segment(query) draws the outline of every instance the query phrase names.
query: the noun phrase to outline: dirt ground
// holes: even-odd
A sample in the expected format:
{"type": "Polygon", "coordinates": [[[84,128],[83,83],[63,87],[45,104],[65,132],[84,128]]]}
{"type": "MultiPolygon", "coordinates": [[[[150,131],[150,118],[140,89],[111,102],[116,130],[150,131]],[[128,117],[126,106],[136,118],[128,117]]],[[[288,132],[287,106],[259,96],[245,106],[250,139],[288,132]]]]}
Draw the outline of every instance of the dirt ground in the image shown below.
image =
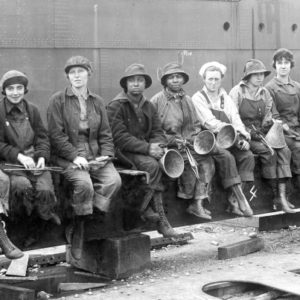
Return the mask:
{"type": "MultiPolygon", "coordinates": [[[[158,250],[151,251],[151,266],[140,273],[136,274],[125,280],[112,281],[110,285],[104,288],[70,296],[58,299],[85,299],[96,300],[135,299],[168,300],[185,299],[183,300],[215,299],[202,291],[203,284],[207,282],[213,282],[225,273],[233,277],[238,267],[245,272],[264,272],[276,275],[277,270],[291,270],[300,269],[300,228],[293,226],[283,230],[268,232],[257,232],[257,224],[249,219],[239,218],[232,221],[215,222],[178,228],[176,230],[181,233],[189,231],[195,237],[188,244],[179,246],[171,245],[158,250]],[[248,255],[226,260],[218,260],[218,247],[247,239],[255,233],[264,240],[265,246],[263,250],[248,255]],[[253,266],[257,266],[256,270],[253,266]]],[[[157,233],[150,233],[151,237],[155,237],[157,233]]]]}

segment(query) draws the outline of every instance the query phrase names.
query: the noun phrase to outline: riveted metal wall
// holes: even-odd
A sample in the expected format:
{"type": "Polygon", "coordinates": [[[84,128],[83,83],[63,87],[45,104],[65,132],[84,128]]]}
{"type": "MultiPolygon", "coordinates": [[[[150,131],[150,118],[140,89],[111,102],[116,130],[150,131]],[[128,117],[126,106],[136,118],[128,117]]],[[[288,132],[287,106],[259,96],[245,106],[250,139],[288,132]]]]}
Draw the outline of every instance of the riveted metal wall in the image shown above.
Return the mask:
{"type": "MultiPolygon", "coordinates": [[[[84,55],[91,59],[94,65],[95,71],[89,83],[92,89],[103,96],[108,102],[120,90],[119,80],[126,66],[133,62],[144,63],[154,80],[152,87],[146,91],[148,98],[162,88],[156,78],[156,70],[168,62],[176,60],[180,51],[184,54],[184,67],[190,75],[190,81],[186,86],[188,93],[193,94],[201,84],[198,72],[201,65],[207,61],[218,60],[229,68],[223,83],[227,91],[240,80],[245,62],[250,58],[255,57],[263,60],[267,67],[271,69],[271,59],[273,51],[279,47],[287,47],[294,51],[296,62],[300,60],[300,22],[298,16],[300,1],[288,0],[144,0],[0,0],[0,69],[2,73],[10,69],[20,69],[28,74],[30,81],[30,92],[27,96],[40,107],[44,117],[49,97],[53,92],[63,89],[67,83],[63,70],[66,59],[72,55],[84,55]]],[[[300,82],[300,70],[296,67],[293,71],[293,77],[300,82]]]]}

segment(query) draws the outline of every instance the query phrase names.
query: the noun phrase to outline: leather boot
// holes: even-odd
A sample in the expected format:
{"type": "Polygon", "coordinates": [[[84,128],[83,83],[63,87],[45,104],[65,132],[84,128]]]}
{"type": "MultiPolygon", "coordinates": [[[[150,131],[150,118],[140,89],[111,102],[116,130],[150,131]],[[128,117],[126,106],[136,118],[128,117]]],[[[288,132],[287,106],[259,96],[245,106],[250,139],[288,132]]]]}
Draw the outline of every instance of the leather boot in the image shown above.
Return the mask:
{"type": "Polygon", "coordinates": [[[284,182],[280,182],[278,183],[279,197],[279,202],[281,206],[281,208],[284,212],[289,213],[295,213],[296,211],[290,208],[287,202],[286,193],[286,183],[284,182]]]}
{"type": "Polygon", "coordinates": [[[243,212],[240,210],[238,202],[233,192],[231,190],[229,197],[228,196],[228,201],[230,205],[228,209],[226,210],[229,212],[239,216],[244,216],[243,212]]]}
{"type": "Polygon", "coordinates": [[[8,237],[5,231],[3,223],[4,224],[5,224],[4,221],[0,220],[0,246],[5,256],[10,259],[17,259],[23,256],[25,254],[13,244],[8,237]]]}
{"type": "Polygon", "coordinates": [[[157,231],[163,235],[165,237],[177,237],[178,235],[174,229],[172,228],[167,219],[164,211],[162,199],[162,193],[160,192],[155,192],[153,198],[153,202],[155,210],[159,215],[159,220],[157,228],[157,231]]]}
{"type": "Polygon", "coordinates": [[[81,258],[83,245],[84,239],[84,217],[82,216],[76,216],[74,219],[74,225],[72,233],[71,248],[71,253],[74,259],[78,260],[81,258]]]}
{"type": "Polygon", "coordinates": [[[249,217],[253,215],[253,212],[242,190],[241,184],[236,184],[231,187],[233,193],[236,198],[240,209],[244,215],[245,216],[249,217]]]}
{"type": "Polygon", "coordinates": [[[276,211],[280,209],[280,205],[278,193],[278,184],[277,179],[270,179],[269,178],[268,183],[272,190],[273,195],[272,200],[273,206],[273,210],[276,211]]]}
{"type": "Polygon", "coordinates": [[[143,221],[147,221],[147,220],[153,223],[155,223],[159,221],[159,214],[153,211],[153,210],[150,205],[150,202],[153,197],[154,193],[154,190],[152,189],[148,189],[145,194],[141,206],[140,205],[141,218],[143,221]]]}
{"type": "Polygon", "coordinates": [[[190,214],[192,214],[198,217],[203,219],[210,220],[212,219],[211,215],[207,213],[203,206],[203,200],[193,200],[193,201],[189,206],[186,211],[190,214]]]}

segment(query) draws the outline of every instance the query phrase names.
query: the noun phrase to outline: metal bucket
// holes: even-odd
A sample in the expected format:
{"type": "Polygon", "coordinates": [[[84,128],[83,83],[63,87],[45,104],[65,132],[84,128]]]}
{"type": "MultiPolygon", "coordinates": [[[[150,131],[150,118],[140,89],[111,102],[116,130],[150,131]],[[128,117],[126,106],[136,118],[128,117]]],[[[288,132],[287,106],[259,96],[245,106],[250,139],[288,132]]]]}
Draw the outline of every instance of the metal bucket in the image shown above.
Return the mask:
{"type": "Polygon", "coordinates": [[[222,127],[217,135],[216,140],[216,145],[221,148],[224,149],[228,149],[230,148],[236,143],[238,135],[236,131],[232,125],[229,124],[222,127]]]}
{"type": "Polygon", "coordinates": [[[184,168],[184,161],[180,153],[177,151],[173,149],[167,149],[169,150],[165,150],[165,154],[163,156],[159,161],[161,167],[166,174],[171,178],[176,178],[180,177],[183,172],[184,168]]]}
{"type": "Polygon", "coordinates": [[[204,155],[208,154],[214,150],[216,142],[215,136],[212,132],[208,130],[203,130],[205,131],[202,131],[195,137],[193,145],[194,147],[195,152],[199,154],[200,155],[204,155]]]}

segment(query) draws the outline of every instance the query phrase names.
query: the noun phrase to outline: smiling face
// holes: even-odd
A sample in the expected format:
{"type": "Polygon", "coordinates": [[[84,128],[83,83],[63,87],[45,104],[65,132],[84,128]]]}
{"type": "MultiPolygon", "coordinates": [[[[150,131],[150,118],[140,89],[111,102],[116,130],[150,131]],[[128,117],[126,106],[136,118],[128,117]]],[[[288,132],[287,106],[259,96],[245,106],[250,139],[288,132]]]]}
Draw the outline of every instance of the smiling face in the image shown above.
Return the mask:
{"type": "Polygon", "coordinates": [[[134,75],[136,76],[131,76],[127,78],[127,93],[132,95],[135,96],[141,95],[144,91],[145,90],[146,82],[145,77],[141,75],[134,75]]]}
{"type": "Polygon", "coordinates": [[[174,92],[177,92],[181,90],[182,86],[184,83],[184,78],[182,74],[179,73],[169,74],[166,80],[166,84],[169,89],[174,92]]]}
{"type": "Polygon", "coordinates": [[[6,96],[9,101],[14,104],[16,104],[20,103],[23,98],[25,93],[25,89],[24,85],[20,84],[14,84],[7,86],[5,89],[6,96]]]}
{"type": "Polygon", "coordinates": [[[85,68],[81,67],[73,67],[69,70],[68,77],[68,78],[72,86],[79,89],[87,86],[88,79],[89,75],[88,71],[85,68]]]}
{"type": "Polygon", "coordinates": [[[288,60],[284,57],[283,56],[280,60],[276,60],[275,65],[277,76],[282,77],[284,77],[289,76],[291,69],[291,61],[288,60]]]}

